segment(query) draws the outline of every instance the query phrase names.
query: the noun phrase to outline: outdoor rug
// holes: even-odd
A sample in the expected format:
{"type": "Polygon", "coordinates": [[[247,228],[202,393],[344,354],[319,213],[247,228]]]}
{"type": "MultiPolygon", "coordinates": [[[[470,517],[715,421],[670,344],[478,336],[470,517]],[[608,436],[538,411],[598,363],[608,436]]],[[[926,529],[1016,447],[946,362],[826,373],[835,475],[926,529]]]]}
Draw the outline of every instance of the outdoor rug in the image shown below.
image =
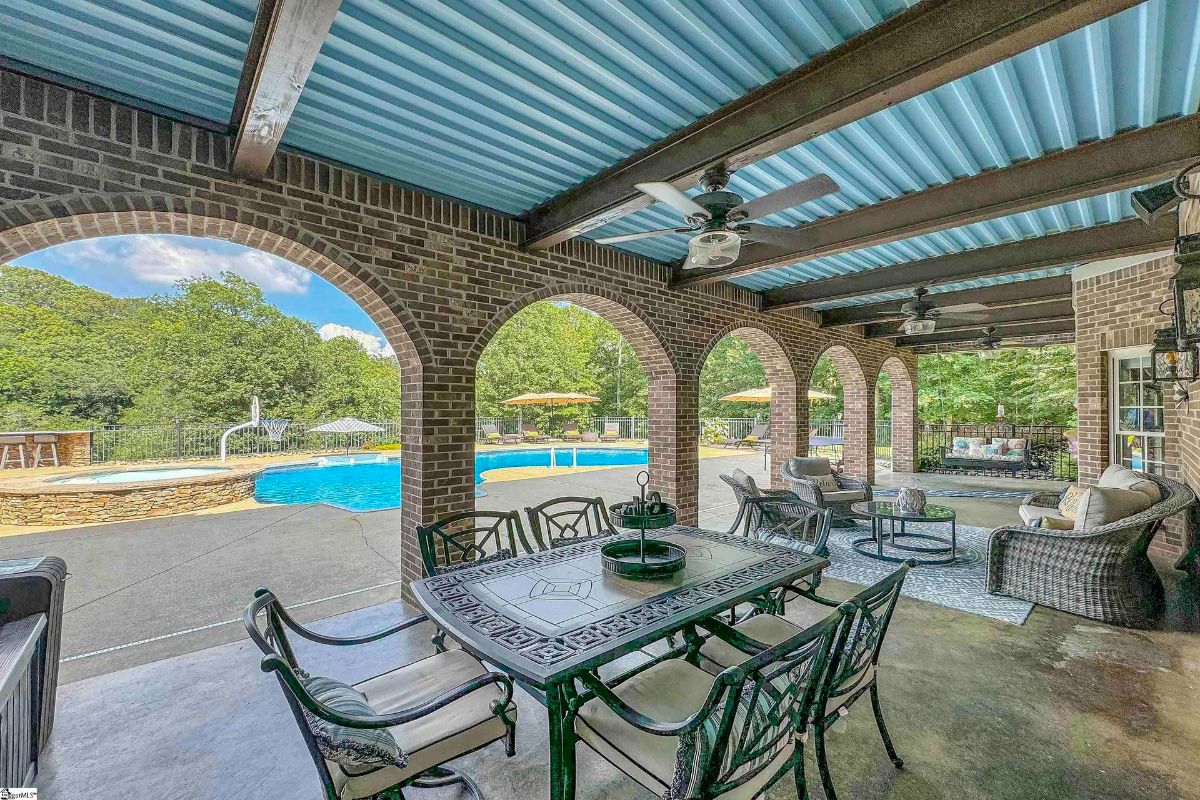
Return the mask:
{"type": "MultiPolygon", "coordinates": [[[[957,559],[953,564],[937,565],[918,565],[910,571],[904,582],[902,592],[906,596],[934,603],[946,607],[1018,625],[1023,624],[1033,607],[1031,603],[1013,598],[991,595],[986,592],[986,561],[988,529],[958,524],[957,530],[957,559]]],[[[825,576],[865,586],[870,585],[890,574],[899,565],[866,557],[855,551],[851,545],[852,540],[870,535],[870,526],[861,524],[854,528],[832,529],[829,540],[831,566],[824,571],[825,576]]],[[[913,532],[926,532],[944,536],[949,532],[946,524],[910,524],[906,527],[913,532]]]]}
{"type": "MultiPolygon", "coordinates": [[[[984,498],[1010,498],[1021,499],[1030,494],[1031,490],[1014,491],[1010,490],[988,490],[945,488],[938,488],[934,489],[925,489],[924,494],[928,497],[961,497],[984,498]]],[[[877,488],[873,490],[873,497],[895,497],[898,493],[898,488],[877,488]]]]}

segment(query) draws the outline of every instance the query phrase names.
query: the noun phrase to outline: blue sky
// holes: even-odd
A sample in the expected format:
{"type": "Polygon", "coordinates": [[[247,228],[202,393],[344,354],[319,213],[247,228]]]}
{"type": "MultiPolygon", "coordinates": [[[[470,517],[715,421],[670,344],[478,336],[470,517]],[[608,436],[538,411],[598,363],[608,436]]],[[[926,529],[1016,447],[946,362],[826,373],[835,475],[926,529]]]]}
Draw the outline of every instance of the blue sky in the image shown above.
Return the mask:
{"type": "Polygon", "coordinates": [[[176,235],[129,235],[88,239],[47,248],[12,262],[18,265],[43,270],[88,287],[119,297],[142,297],[171,292],[177,280],[229,271],[256,283],[271,303],[287,314],[312,322],[326,338],[338,334],[358,339],[369,352],[383,352],[386,345],[378,328],[350,298],[331,284],[299,266],[269,254],[222,240],[176,235]]]}

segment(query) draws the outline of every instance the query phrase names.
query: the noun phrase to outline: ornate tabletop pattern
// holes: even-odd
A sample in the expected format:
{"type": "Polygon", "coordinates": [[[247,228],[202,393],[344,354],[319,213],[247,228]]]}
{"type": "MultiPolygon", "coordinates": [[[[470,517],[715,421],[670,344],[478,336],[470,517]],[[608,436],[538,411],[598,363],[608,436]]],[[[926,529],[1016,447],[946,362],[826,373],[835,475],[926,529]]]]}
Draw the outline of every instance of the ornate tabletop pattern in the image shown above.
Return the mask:
{"type": "Polygon", "coordinates": [[[671,618],[762,585],[776,585],[820,569],[824,561],[771,543],[674,525],[656,532],[656,536],[687,549],[687,567],[667,580],[635,581],[604,574],[598,549],[616,537],[583,542],[514,559],[486,563],[418,581],[415,587],[419,598],[434,618],[446,624],[448,633],[493,645],[497,652],[530,662],[539,674],[547,674],[598,653],[635,633],[669,623],[671,618]]]}

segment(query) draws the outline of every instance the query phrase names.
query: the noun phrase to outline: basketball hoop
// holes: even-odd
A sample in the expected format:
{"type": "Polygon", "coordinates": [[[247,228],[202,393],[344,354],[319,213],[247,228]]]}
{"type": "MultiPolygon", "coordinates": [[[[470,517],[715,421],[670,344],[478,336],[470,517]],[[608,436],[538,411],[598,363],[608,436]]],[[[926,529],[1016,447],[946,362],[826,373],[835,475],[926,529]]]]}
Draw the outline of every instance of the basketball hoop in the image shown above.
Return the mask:
{"type": "Polygon", "coordinates": [[[265,429],[270,440],[275,443],[282,442],[284,433],[290,423],[290,419],[262,419],[260,425],[265,429]]]}
{"type": "Polygon", "coordinates": [[[256,395],[252,397],[251,406],[251,418],[250,420],[251,424],[256,426],[260,424],[260,402],[259,397],[256,395]]]}

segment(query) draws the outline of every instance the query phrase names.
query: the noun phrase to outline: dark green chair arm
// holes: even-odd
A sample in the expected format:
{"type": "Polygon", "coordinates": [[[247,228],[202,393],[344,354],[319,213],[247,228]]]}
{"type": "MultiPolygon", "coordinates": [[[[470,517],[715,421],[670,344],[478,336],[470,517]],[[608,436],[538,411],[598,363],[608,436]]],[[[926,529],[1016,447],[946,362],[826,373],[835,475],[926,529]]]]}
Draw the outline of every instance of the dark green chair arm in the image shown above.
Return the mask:
{"type": "Polygon", "coordinates": [[[671,723],[660,722],[641,713],[624,702],[602,681],[592,673],[584,673],[578,678],[592,694],[623,720],[637,729],[654,735],[667,736],[679,736],[698,728],[711,713],[717,696],[724,691],[724,685],[719,679],[715,682],[706,701],[699,710],[683,721],[671,723]]]}
{"type": "MultiPolygon", "coordinates": [[[[423,614],[416,615],[387,628],[368,634],[349,637],[337,637],[321,634],[297,623],[280,604],[276,613],[281,622],[298,635],[313,642],[333,646],[344,646],[370,643],[413,627],[427,621],[428,617],[423,614]]],[[[255,591],[255,599],[262,602],[253,602],[247,609],[244,615],[244,621],[248,630],[257,630],[255,619],[262,608],[270,602],[269,591],[265,587],[255,591]]]]}

